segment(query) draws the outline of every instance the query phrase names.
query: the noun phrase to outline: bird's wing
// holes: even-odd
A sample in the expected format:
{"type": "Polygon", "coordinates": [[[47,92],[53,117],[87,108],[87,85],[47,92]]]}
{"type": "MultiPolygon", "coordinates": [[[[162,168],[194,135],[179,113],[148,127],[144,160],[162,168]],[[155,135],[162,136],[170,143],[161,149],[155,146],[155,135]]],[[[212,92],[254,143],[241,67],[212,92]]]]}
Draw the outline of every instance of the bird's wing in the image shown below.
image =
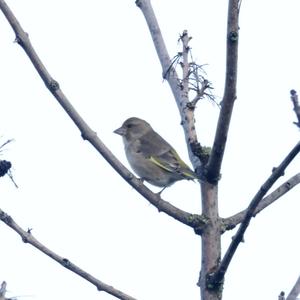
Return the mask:
{"type": "Polygon", "coordinates": [[[147,156],[159,156],[171,150],[172,148],[170,144],[166,141],[158,134],[154,131],[150,132],[148,132],[141,137],[139,139],[139,151],[146,155],[147,156]]]}
{"type": "Polygon", "coordinates": [[[188,179],[196,179],[199,177],[189,168],[190,167],[184,163],[175,150],[171,149],[171,150],[165,153],[158,157],[154,156],[151,156],[150,159],[153,162],[157,165],[166,170],[170,172],[175,172],[188,179]]]}
{"type": "Polygon", "coordinates": [[[159,135],[155,132],[150,135],[146,134],[140,138],[139,150],[155,164],[165,170],[171,172],[176,172],[184,177],[195,179],[198,177],[181,159],[175,150],[159,135]]]}

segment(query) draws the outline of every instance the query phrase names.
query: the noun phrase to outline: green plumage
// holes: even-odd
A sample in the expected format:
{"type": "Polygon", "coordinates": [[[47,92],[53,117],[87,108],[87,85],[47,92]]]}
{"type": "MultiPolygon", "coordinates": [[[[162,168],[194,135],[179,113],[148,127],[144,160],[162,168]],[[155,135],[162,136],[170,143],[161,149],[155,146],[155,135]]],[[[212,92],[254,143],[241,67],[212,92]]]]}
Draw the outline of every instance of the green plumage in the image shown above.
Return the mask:
{"type": "Polygon", "coordinates": [[[156,186],[162,187],[166,187],[177,181],[185,179],[189,180],[198,179],[197,175],[188,166],[179,156],[173,147],[167,142],[157,133],[152,128],[145,120],[133,117],[126,120],[121,127],[114,131],[116,133],[122,136],[125,148],[125,152],[130,165],[138,176],[156,186]]]}

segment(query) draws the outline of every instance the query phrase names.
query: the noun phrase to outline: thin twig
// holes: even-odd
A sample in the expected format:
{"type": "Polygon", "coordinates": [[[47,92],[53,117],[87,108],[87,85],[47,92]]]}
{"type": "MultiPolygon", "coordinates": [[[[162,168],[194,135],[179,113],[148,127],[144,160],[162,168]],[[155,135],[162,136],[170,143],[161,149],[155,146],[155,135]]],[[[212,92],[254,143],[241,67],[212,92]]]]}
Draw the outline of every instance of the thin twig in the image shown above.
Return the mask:
{"type": "Polygon", "coordinates": [[[212,89],[211,84],[201,73],[206,74],[204,70],[203,71],[203,66],[198,64],[194,61],[191,48],[189,45],[189,43],[192,37],[188,35],[188,31],[184,30],[180,36],[180,40],[182,44],[181,60],[182,72],[182,80],[180,80],[180,86],[182,90],[183,94],[187,99],[187,108],[194,110],[198,101],[205,97],[215,102],[215,99],[211,92],[212,89]],[[189,92],[193,91],[197,94],[190,102],[190,97],[189,92]],[[208,92],[205,91],[208,90],[208,92]]]}
{"type": "Polygon", "coordinates": [[[297,92],[295,90],[291,90],[290,92],[291,96],[291,99],[293,103],[294,109],[294,111],[298,120],[298,122],[294,122],[294,124],[298,126],[300,129],[300,108],[298,98],[297,92]]]}
{"type": "Polygon", "coordinates": [[[10,179],[14,185],[16,187],[14,188],[19,188],[16,182],[13,177],[12,171],[10,170],[8,170],[7,174],[10,179]]]}
{"type": "Polygon", "coordinates": [[[2,148],[9,143],[13,142],[15,140],[13,139],[9,139],[1,145],[0,146],[0,152],[2,148]]]}
{"type": "MultiPolygon", "coordinates": [[[[190,101],[189,106],[191,107],[195,107],[198,101],[204,97],[204,96],[208,96],[210,99],[214,99],[214,97],[212,95],[208,94],[205,92],[207,89],[211,89],[210,82],[206,79],[204,79],[201,87],[197,86],[196,90],[195,90],[197,94],[196,95],[192,101],[190,101]]],[[[198,82],[197,80],[197,84],[198,86],[198,82]]]]}
{"type": "Polygon", "coordinates": [[[118,290],[111,286],[104,283],[90,274],[85,271],[74,264],[66,258],[60,256],[51,250],[41,243],[32,235],[30,230],[26,231],[19,226],[13,219],[13,218],[0,209],[0,220],[20,235],[24,243],[28,243],[63,266],[86,280],[96,286],[99,291],[104,291],[111,295],[112,295],[119,299],[126,300],[134,300],[136,299],[118,290]]]}
{"type": "MultiPolygon", "coordinates": [[[[259,203],[253,214],[253,218],[254,217],[260,212],[274,202],[280,198],[289,191],[293,188],[300,183],[300,173],[297,173],[297,174],[293,176],[281,185],[275,190],[271,193],[262,199],[259,203]]],[[[247,209],[244,210],[230,217],[222,219],[223,227],[223,231],[229,230],[234,228],[240,223],[241,223],[244,218],[247,211],[247,209]]]]}
{"type": "Polygon", "coordinates": [[[221,103],[221,108],[212,150],[207,168],[207,180],[212,183],[216,183],[220,177],[220,171],[227,139],[227,136],[233,108],[234,102],[236,98],[237,71],[238,51],[239,27],[238,23],[239,11],[239,0],[229,0],[228,13],[227,36],[227,49],[226,70],[225,89],[222,102],[221,103]]]}
{"type": "Polygon", "coordinates": [[[243,220],[238,230],[226,252],[217,270],[209,276],[208,280],[212,286],[219,285],[223,280],[226,272],[236,250],[238,246],[243,239],[244,234],[257,207],[263,197],[269,190],[279,177],[284,175],[284,171],[291,162],[300,151],[300,141],[295,146],[277,168],[274,168],[272,173],[270,176],[261,187],[252,200],[249,205],[246,212],[243,220]]]}

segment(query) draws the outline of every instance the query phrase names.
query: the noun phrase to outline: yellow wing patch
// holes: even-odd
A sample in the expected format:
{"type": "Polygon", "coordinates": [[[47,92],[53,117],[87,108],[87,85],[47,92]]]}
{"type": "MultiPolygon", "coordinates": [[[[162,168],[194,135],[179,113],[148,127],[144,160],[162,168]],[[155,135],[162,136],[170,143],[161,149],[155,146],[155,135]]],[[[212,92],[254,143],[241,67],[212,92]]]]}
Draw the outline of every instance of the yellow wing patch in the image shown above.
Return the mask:
{"type": "Polygon", "coordinates": [[[153,156],[150,156],[150,161],[151,161],[158,166],[167,171],[172,173],[176,172],[183,175],[183,177],[186,177],[192,179],[198,179],[197,175],[183,162],[179,156],[176,151],[172,150],[171,149],[170,154],[174,156],[176,164],[177,165],[172,166],[172,164],[153,156]]]}
{"type": "Polygon", "coordinates": [[[174,171],[170,168],[166,168],[168,167],[164,165],[158,161],[155,157],[151,156],[150,155],[150,160],[155,164],[165,170],[171,172],[172,172],[174,171]]]}

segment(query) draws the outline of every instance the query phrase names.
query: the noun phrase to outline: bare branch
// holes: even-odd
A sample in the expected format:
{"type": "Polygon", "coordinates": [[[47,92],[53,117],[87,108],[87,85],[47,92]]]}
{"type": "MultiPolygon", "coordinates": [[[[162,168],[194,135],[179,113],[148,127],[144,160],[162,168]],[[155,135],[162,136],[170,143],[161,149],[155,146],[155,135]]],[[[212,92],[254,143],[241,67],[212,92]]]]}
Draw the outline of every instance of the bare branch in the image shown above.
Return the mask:
{"type": "Polygon", "coordinates": [[[300,142],[298,142],[278,167],[273,169],[272,173],[269,177],[261,187],[252,200],[249,205],[245,214],[245,216],[238,230],[226,252],[218,268],[214,273],[210,274],[208,279],[211,285],[214,286],[218,285],[223,282],[224,277],[229,265],[238,246],[243,239],[244,234],[257,207],[259,203],[263,197],[268,191],[280,176],[283,176],[286,168],[300,151],[300,142]]]}
{"type": "Polygon", "coordinates": [[[6,145],[14,141],[13,139],[9,139],[6,141],[1,145],[0,146],[0,151],[2,151],[2,148],[6,145]]]}
{"type": "Polygon", "coordinates": [[[239,0],[229,0],[228,13],[227,36],[227,49],[226,72],[225,89],[223,99],[221,103],[221,109],[218,121],[214,142],[207,168],[207,180],[212,183],[216,183],[220,177],[220,173],[221,165],[224,153],[231,116],[236,95],[237,73],[238,49],[239,28],[238,24],[239,10],[239,0]]]}
{"type": "Polygon", "coordinates": [[[71,104],[60,88],[58,83],[52,78],[35,51],[28,37],[13,14],[7,5],[4,0],[0,0],[0,8],[6,17],[15,32],[17,42],[24,50],[29,57],[34,66],[48,88],[81,132],[83,138],[91,143],[94,147],[117,172],[135,189],[160,211],[165,213],[177,220],[193,228],[197,233],[201,233],[201,228],[204,224],[201,216],[188,213],[175,207],[168,202],[163,200],[159,195],[154,193],[149,189],[127,169],[124,166],[111,152],[99,138],[96,133],[92,130],[71,104]]]}
{"type": "MultiPolygon", "coordinates": [[[[211,100],[216,103],[214,96],[211,93],[207,93],[206,90],[209,89],[209,90],[213,88],[210,86],[210,82],[206,79],[204,79],[200,88],[198,80],[195,88],[189,88],[192,89],[196,92],[196,95],[193,100],[188,103],[188,107],[194,109],[196,106],[197,102],[201,99],[206,96],[211,100]]],[[[198,69],[197,69],[193,71],[197,73],[198,71],[198,69]]],[[[197,76],[198,76],[198,74],[194,75],[197,76]]],[[[191,82],[190,85],[193,85],[191,82]]]]}
{"type": "Polygon", "coordinates": [[[185,29],[180,37],[180,39],[182,43],[182,77],[181,88],[188,101],[189,97],[188,95],[189,93],[189,61],[188,56],[190,49],[189,45],[188,45],[190,40],[187,29],[186,31],[185,29]]]}
{"type": "MultiPolygon", "coordinates": [[[[300,173],[298,173],[285,182],[281,185],[275,190],[260,201],[258,205],[253,214],[253,218],[254,217],[260,212],[285,194],[298,184],[300,183],[300,173]]],[[[247,211],[248,210],[244,210],[228,218],[224,218],[222,222],[223,222],[223,229],[224,231],[229,230],[235,228],[235,226],[242,222],[244,218],[247,211]]]]}
{"type": "Polygon", "coordinates": [[[1,284],[0,293],[0,300],[6,300],[5,296],[6,292],[6,288],[7,284],[4,280],[1,284]]]}
{"type": "Polygon", "coordinates": [[[296,124],[300,129],[300,108],[298,98],[297,92],[295,90],[291,90],[290,92],[291,96],[291,99],[293,103],[294,109],[294,111],[298,120],[298,122],[294,122],[294,124],[296,124]]]}
{"type": "Polygon", "coordinates": [[[184,129],[185,139],[187,143],[188,147],[188,151],[190,159],[194,167],[194,169],[198,169],[201,165],[200,159],[193,153],[193,145],[198,143],[197,135],[195,129],[195,123],[193,110],[187,108],[188,100],[188,95],[185,90],[180,87],[178,75],[172,63],[165,44],[162,36],[160,28],[151,4],[150,0],[136,0],[136,4],[141,10],[144,16],[148,26],[156,51],[162,67],[163,73],[163,78],[167,80],[169,84],[177,105],[180,115],[181,119],[181,123],[184,129]]]}
{"type": "Polygon", "coordinates": [[[60,256],[48,248],[33,237],[30,230],[26,231],[21,228],[13,219],[13,218],[8,215],[0,209],[0,220],[20,235],[24,243],[28,243],[60,264],[67,269],[78,275],[86,280],[96,286],[99,291],[104,291],[111,295],[112,295],[119,299],[126,300],[134,300],[136,299],[118,290],[111,286],[106,284],[101,281],[77,266],[67,259],[60,256]]]}
{"type": "Polygon", "coordinates": [[[286,300],[296,300],[298,295],[300,294],[300,276],[299,276],[296,282],[291,291],[287,297],[286,300]]]}
{"type": "MultiPolygon", "coordinates": [[[[213,88],[212,87],[210,82],[205,78],[204,74],[206,74],[203,68],[203,65],[200,65],[195,62],[192,55],[192,50],[189,44],[192,38],[189,34],[187,30],[184,30],[179,39],[182,44],[182,52],[176,56],[182,68],[182,79],[179,80],[180,87],[184,94],[187,95],[188,102],[187,105],[188,108],[194,110],[198,101],[203,98],[206,97],[216,103],[215,98],[211,92],[213,88]],[[193,100],[189,100],[190,98],[190,91],[197,93],[193,100]]],[[[173,67],[176,68],[176,65],[173,67]]]]}

